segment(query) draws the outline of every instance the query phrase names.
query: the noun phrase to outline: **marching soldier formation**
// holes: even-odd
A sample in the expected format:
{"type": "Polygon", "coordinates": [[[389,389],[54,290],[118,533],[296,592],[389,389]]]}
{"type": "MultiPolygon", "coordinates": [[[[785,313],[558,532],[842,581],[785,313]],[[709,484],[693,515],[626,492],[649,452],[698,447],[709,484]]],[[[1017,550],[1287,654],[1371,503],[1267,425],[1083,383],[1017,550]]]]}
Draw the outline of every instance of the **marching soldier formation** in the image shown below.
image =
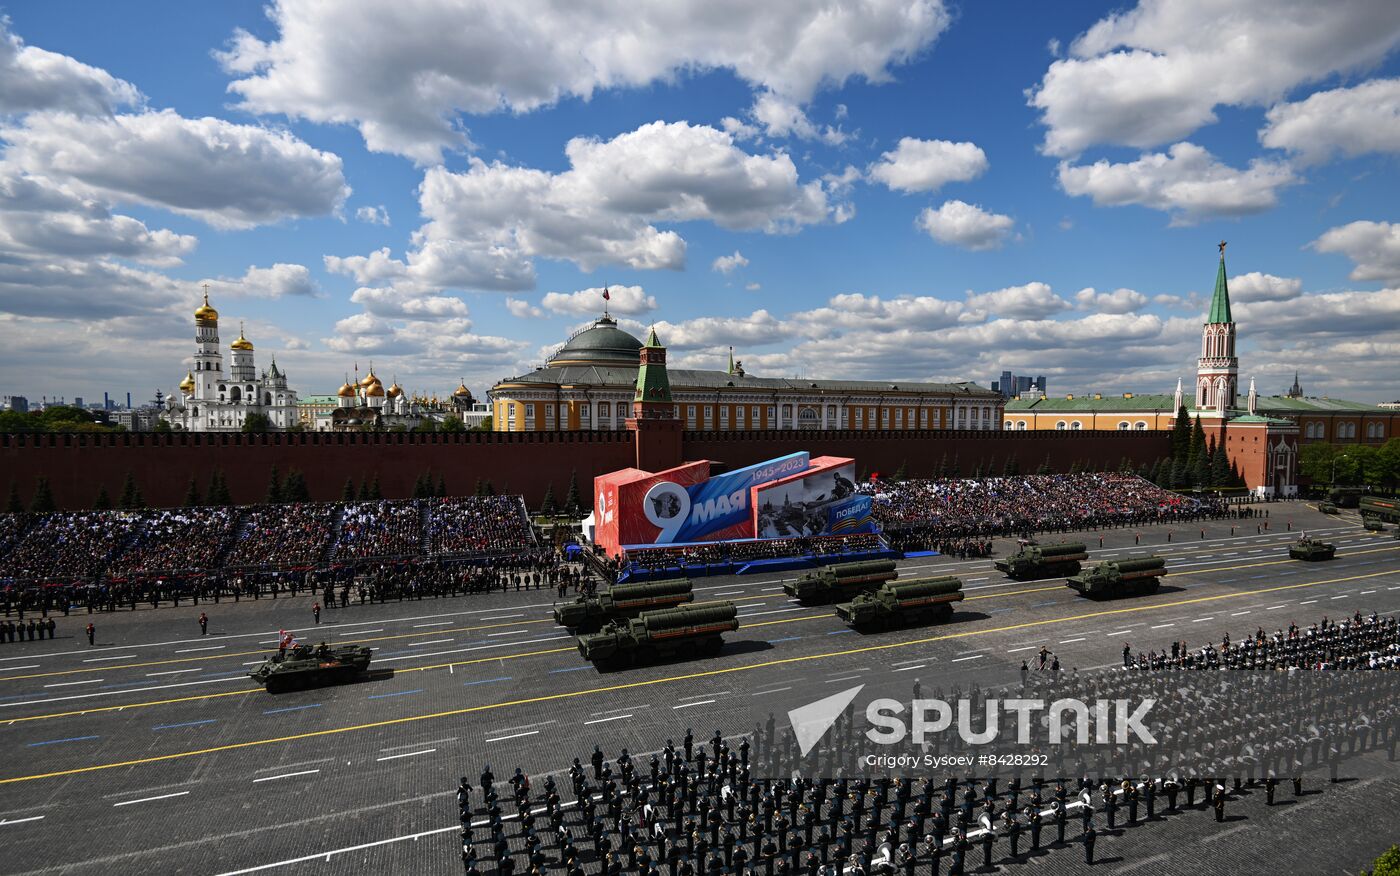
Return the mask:
{"type": "MultiPolygon", "coordinates": [[[[1134,769],[1101,780],[1115,764],[1054,761],[1046,772],[1076,779],[1026,778],[1023,770],[1007,781],[950,776],[843,778],[839,755],[820,756],[804,770],[837,778],[802,778],[793,738],[778,733],[774,720],[735,741],[717,732],[705,743],[689,730],[654,753],[633,756],[624,748],[611,761],[596,745],[586,764],[576,757],[563,782],[548,774],[538,789],[520,768],[503,784],[486,765],[476,785],[463,776],[456,790],[461,827],[461,862],[466,874],[556,871],[568,875],[638,873],[648,876],[796,876],[834,876],[880,872],[940,876],[1024,861],[1047,850],[1077,846],[1089,866],[1095,862],[1099,837],[1205,808],[1216,823],[1227,821],[1227,807],[1246,787],[1262,789],[1267,805],[1274,806],[1279,778],[1289,779],[1293,796],[1303,795],[1306,774],[1326,768],[1335,782],[1340,759],[1378,749],[1393,759],[1400,734],[1400,715],[1390,701],[1365,703],[1366,719],[1345,715],[1344,702],[1315,698],[1288,704],[1313,728],[1278,726],[1247,734],[1250,716],[1233,714],[1234,708],[1187,701],[1184,710],[1228,742],[1198,753],[1194,766],[1153,771],[1151,753],[1131,751],[1134,769]]],[[[1256,660],[1303,668],[1324,665],[1394,669],[1400,650],[1400,627],[1395,618],[1371,616],[1335,624],[1325,621],[1297,637],[1297,647],[1255,645],[1256,660]]],[[[1158,696],[1181,686],[1169,673],[1116,673],[1130,684],[1158,683],[1158,696]]],[[[1032,695],[1055,678],[1038,673],[1023,683],[1032,695]]],[[[837,743],[852,725],[843,718],[832,732],[837,743]]]]}

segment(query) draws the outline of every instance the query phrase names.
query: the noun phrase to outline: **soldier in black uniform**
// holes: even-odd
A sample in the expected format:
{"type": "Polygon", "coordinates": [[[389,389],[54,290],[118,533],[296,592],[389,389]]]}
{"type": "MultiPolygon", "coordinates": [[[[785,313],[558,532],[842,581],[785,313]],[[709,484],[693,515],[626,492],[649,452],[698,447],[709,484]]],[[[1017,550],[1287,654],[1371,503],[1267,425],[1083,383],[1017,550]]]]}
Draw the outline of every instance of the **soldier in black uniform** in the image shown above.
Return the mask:
{"type": "Polygon", "coordinates": [[[1082,841],[1084,845],[1085,862],[1088,866],[1094,864],[1094,850],[1097,834],[1091,823],[1084,831],[1082,837],[1082,841]]]}

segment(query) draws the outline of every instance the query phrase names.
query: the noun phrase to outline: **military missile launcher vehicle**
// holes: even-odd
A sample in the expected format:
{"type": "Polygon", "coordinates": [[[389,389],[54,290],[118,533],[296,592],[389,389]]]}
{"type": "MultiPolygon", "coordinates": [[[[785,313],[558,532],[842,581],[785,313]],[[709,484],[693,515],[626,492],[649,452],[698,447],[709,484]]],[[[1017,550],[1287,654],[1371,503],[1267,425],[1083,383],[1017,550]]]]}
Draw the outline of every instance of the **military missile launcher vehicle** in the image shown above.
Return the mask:
{"type": "Polygon", "coordinates": [[[897,577],[896,564],[891,560],[878,560],[830,565],[818,570],[807,573],[795,580],[784,584],[783,588],[787,595],[798,600],[803,605],[828,604],[861,592],[872,590],[897,577]]]}
{"type": "Polygon", "coordinates": [[[598,632],[577,637],[577,646],[582,656],[604,671],[683,655],[698,656],[712,656],[718,654],[723,645],[722,634],[739,629],[736,604],[728,601],[642,612],[637,618],[612,621],[598,632]]]}
{"type": "Polygon", "coordinates": [[[1334,558],[1336,549],[1334,544],[1324,542],[1305,536],[1289,546],[1289,558],[1307,561],[1315,561],[1330,560],[1334,558]]]}
{"type": "Polygon", "coordinates": [[[1089,598],[1099,600],[1137,596],[1155,593],[1160,588],[1159,578],[1167,574],[1165,558],[1153,556],[1098,563],[1091,569],[1069,578],[1066,585],[1089,598]]]}
{"type": "Polygon", "coordinates": [[[294,646],[284,653],[272,656],[247,674],[264,685],[270,694],[293,689],[324,686],[352,681],[366,671],[372,656],[371,648],[350,645],[330,646],[323,643],[315,647],[303,644],[294,646]]]}
{"type": "Polygon", "coordinates": [[[553,610],[554,622],[578,633],[590,633],[598,631],[609,621],[634,617],[644,611],[672,608],[693,601],[692,583],[689,579],[681,578],[631,584],[618,584],[595,597],[580,597],[572,602],[556,604],[553,610]]]}
{"type": "Polygon", "coordinates": [[[1373,521],[1381,523],[1400,523],[1400,499],[1384,497],[1365,496],[1360,499],[1359,508],[1363,521],[1373,521]]]}
{"type": "Polygon", "coordinates": [[[836,606],[836,615],[853,628],[863,632],[949,621],[953,613],[953,603],[963,600],[961,579],[951,576],[936,577],[887,582],[875,591],[858,595],[852,602],[836,606]]]}
{"type": "Polygon", "coordinates": [[[1027,545],[1015,553],[995,562],[995,568],[1014,580],[1025,580],[1048,577],[1076,575],[1081,569],[1080,561],[1088,559],[1087,546],[1079,542],[1053,545],[1027,545]]]}

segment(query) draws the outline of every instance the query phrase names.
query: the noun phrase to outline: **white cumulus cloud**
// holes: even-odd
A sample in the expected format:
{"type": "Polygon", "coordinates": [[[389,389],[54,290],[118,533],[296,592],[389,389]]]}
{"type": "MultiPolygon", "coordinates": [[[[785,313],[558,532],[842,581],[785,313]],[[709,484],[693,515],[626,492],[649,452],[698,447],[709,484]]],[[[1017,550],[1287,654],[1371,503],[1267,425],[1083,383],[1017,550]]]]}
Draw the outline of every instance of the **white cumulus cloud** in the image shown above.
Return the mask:
{"type": "Polygon", "coordinates": [[[1297,183],[1298,178],[1286,163],[1258,160],[1252,161],[1247,169],[1236,169],[1222,163],[1202,147],[1185,142],[1175,144],[1165,153],[1145,154],[1133,162],[1117,163],[1101,160],[1089,165],[1075,165],[1061,161],[1058,171],[1060,185],[1069,195],[1090,197],[1099,206],[1138,205],[1169,212],[1173,225],[1188,225],[1206,218],[1242,216],[1267,210],[1277,205],[1279,189],[1297,183]]]}
{"type": "Polygon", "coordinates": [[[938,242],[973,250],[986,250],[1000,248],[1010,235],[1015,223],[1010,216],[989,212],[976,205],[969,204],[960,200],[949,200],[937,209],[927,208],[917,217],[916,224],[938,242]]]}
{"type": "Polygon", "coordinates": [[[646,294],[641,286],[611,286],[607,288],[609,300],[602,299],[604,288],[600,287],[581,290],[571,293],[550,292],[543,297],[541,304],[545,309],[554,313],[581,316],[597,316],[604,308],[613,313],[632,316],[643,314],[656,309],[657,302],[654,296],[646,294]]]}
{"type": "Polygon", "coordinates": [[[222,228],[244,228],[289,218],[325,215],[338,210],[349,193],[339,156],[315,149],[288,133],[211,118],[189,119],[167,110],[106,117],[84,117],[62,112],[34,113],[0,128],[0,137],[6,141],[5,162],[25,172],[44,177],[86,195],[115,202],[133,202],[164,208],[222,228]]]}
{"type": "Polygon", "coordinates": [[[637,4],[620,0],[567,4],[538,0],[519,0],[505,5],[484,0],[408,0],[387,4],[373,0],[282,0],[269,8],[276,35],[265,41],[240,29],[220,57],[226,69],[238,77],[229,87],[248,111],[356,125],[371,150],[400,153],[424,163],[438,162],[442,151],[470,143],[457,118],[462,113],[527,112],[569,97],[586,99],[603,89],[640,87],[704,70],[727,69],[758,90],[802,106],[822,87],[837,87],[854,77],[877,83],[888,80],[891,68],[916,58],[950,25],[950,15],[939,0],[816,0],[797,6],[759,3],[721,4],[700,0],[637,4]]]}
{"type": "Polygon", "coordinates": [[[1139,310],[1148,303],[1148,297],[1135,290],[1122,288],[1107,292],[1100,292],[1091,287],[1076,292],[1075,301],[1080,309],[1089,310],[1111,314],[1126,314],[1139,310]]]}
{"type": "Polygon", "coordinates": [[[1299,163],[1313,163],[1326,160],[1335,154],[1353,156],[1371,152],[1382,153],[1400,152],[1400,78],[1374,80],[1352,87],[1318,92],[1298,102],[1280,104],[1268,109],[1266,126],[1259,135],[1262,145],[1295,153],[1299,163]]]}
{"type": "Polygon", "coordinates": [[[57,110],[90,115],[105,115],[122,106],[139,104],[142,99],[140,92],[131,84],[112,76],[105,71],[80,62],[68,56],[24,44],[23,40],[9,30],[9,18],[0,16],[0,114],[11,115],[34,111],[57,110]]]}
{"type": "Polygon", "coordinates": [[[1270,105],[1297,86],[1337,73],[1368,68],[1384,58],[1400,40],[1400,5],[1388,0],[1336,0],[1322,4],[1309,0],[1141,0],[1135,8],[1107,15],[1071,44],[1068,57],[1054,61],[1028,97],[1047,129],[1043,148],[1051,155],[1072,156],[1097,143],[1149,147],[1175,141],[1216,120],[1216,106],[1270,105]]]}
{"type": "Polygon", "coordinates": [[[983,150],[972,142],[952,142],[944,140],[923,140],[906,137],[900,140],[895,150],[883,153],[880,160],[869,167],[868,176],[894,190],[906,192],[932,192],[949,182],[968,181],[980,177],[990,165],[983,150]]]}
{"type": "Polygon", "coordinates": [[[1330,229],[1309,245],[1320,253],[1343,253],[1355,263],[1349,278],[1359,281],[1380,281],[1400,286],[1400,223],[1381,222],[1361,220],[1330,229]]]}
{"type": "Polygon", "coordinates": [[[739,268],[748,266],[750,262],[740,251],[736,250],[732,255],[728,255],[717,257],[713,262],[711,267],[713,271],[719,272],[727,276],[739,268]]]}
{"type": "Polygon", "coordinates": [[[319,293],[319,289],[307,268],[301,264],[277,263],[265,268],[250,266],[240,278],[209,278],[199,281],[198,285],[209,284],[211,295],[217,298],[232,297],[244,297],[273,299],[294,296],[316,297],[319,293]]]}

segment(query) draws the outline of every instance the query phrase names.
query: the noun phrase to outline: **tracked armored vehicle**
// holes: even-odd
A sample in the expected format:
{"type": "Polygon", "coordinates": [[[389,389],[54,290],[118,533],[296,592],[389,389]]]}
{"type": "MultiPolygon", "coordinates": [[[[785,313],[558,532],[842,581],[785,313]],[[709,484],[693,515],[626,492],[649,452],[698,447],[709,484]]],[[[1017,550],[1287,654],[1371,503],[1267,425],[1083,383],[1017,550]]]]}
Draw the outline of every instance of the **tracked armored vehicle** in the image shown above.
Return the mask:
{"type": "Polygon", "coordinates": [[[1157,592],[1160,586],[1159,579],[1167,574],[1165,558],[1153,556],[1098,563],[1093,568],[1068,579],[1067,586],[1079,592],[1083,596],[1097,600],[1113,599],[1151,594],[1157,592]]]}
{"type": "Polygon", "coordinates": [[[1334,544],[1324,542],[1304,536],[1289,547],[1289,558],[1307,561],[1315,561],[1330,560],[1334,558],[1336,549],[1334,544]]]}
{"type": "Polygon", "coordinates": [[[738,630],[737,607],[733,602],[719,602],[696,606],[683,606],[671,609],[643,612],[637,618],[613,621],[598,632],[577,638],[577,647],[583,657],[604,671],[680,656],[711,656],[718,654],[723,645],[722,633],[738,630]]]}
{"type": "Polygon", "coordinates": [[[1076,575],[1081,569],[1081,561],[1088,559],[1087,546],[1079,542],[1054,545],[1026,545],[1016,553],[994,562],[995,568],[1014,580],[1028,580],[1038,578],[1076,575]]]}
{"type": "Polygon", "coordinates": [[[619,584],[595,597],[580,597],[572,602],[556,604],[552,614],[556,623],[578,633],[591,633],[599,630],[610,621],[635,617],[644,611],[672,608],[693,601],[692,585],[690,579],[680,578],[632,584],[619,584]]]}
{"type": "Polygon", "coordinates": [[[363,674],[368,668],[372,655],[371,648],[348,645],[330,647],[323,643],[317,646],[297,645],[284,653],[272,656],[247,674],[264,686],[270,694],[294,689],[316,687],[349,682],[363,674]]]}
{"type": "Polygon", "coordinates": [[[1325,514],[1335,515],[1340,513],[1337,505],[1331,502],[1325,501],[1319,503],[1317,507],[1318,511],[1325,514]]]}
{"type": "Polygon", "coordinates": [[[951,576],[937,577],[887,582],[875,591],[858,595],[852,602],[836,606],[836,615],[853,628],[863,632],[945,622],[953,615],[953,603],[963,600],[961,579],[951,576]]]}
{"type": "Polygon", "coordinates": [[[898,576],[895,562],[891,560],[881,560],[829,565],[819,570],[804,574],[795,581],[784,583],[783,588],[787,595],[798,600],[803,605],[829,604],[862,592],[875,589],[898,576]]]}

